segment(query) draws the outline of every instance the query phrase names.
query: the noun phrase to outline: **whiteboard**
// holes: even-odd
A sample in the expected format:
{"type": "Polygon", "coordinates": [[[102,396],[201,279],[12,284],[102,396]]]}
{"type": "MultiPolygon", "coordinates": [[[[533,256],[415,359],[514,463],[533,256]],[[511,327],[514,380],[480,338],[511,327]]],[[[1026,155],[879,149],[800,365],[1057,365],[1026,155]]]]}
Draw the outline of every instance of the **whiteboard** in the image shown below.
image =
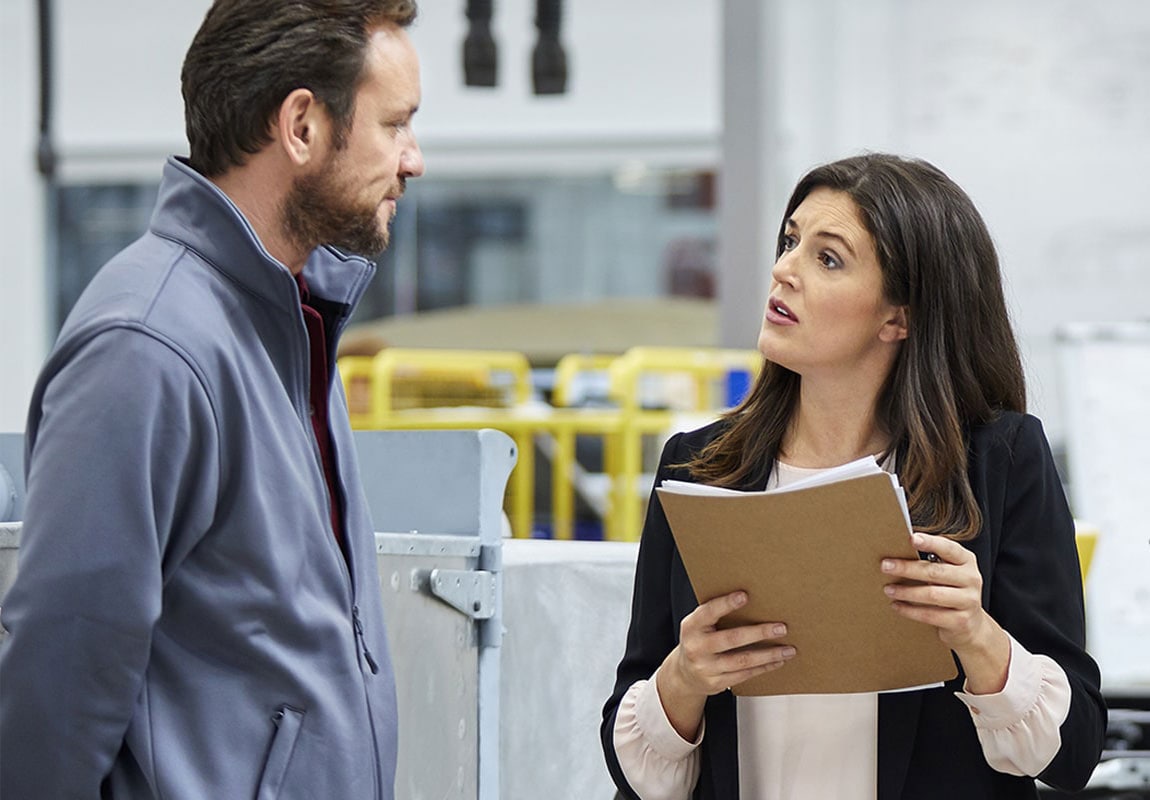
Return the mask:
{"type": "Polygon", "coordinates": [[[1087,583],[1087,633],[1089,650],[1099,662],[1105,687],[1109,690],[1150,686],[1150,322],[1067,326],[1059,331],[1057,349],[1065,407],[1071,502],[1075,517],[1098,527],[1099,537],[1087,583]]]}

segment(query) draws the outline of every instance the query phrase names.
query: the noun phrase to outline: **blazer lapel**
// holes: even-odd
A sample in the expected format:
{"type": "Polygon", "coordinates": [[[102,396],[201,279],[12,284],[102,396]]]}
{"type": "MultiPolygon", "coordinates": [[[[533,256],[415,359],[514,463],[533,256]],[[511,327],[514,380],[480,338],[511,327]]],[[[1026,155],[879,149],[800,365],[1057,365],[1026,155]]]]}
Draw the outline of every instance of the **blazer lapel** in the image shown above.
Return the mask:
{"type": "Polygon", "coordinates": [[[698,796],[712,800],[735,800],[739,795],[739,776],[736,698],[729,690],[709,698],[705,705],[706,728],[704,747],[704,759],[710,763],[704,765],[703,774],[709,773],[709,791],[704,788],[698,796]]]}
{"type": "Polygon", "coordinates": [[[923,695],[920,690],[894,693],[880,694],[878,717],[878,800],[897,800],[901,798],[916,737],[923,695]]]}

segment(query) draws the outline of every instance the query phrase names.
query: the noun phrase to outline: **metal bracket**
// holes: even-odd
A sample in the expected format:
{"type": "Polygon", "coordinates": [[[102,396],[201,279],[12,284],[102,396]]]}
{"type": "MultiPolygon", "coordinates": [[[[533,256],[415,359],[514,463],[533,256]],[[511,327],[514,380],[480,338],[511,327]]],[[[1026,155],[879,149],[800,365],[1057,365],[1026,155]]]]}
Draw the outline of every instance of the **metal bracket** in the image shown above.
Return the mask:
{"type": "Polygon", "coordinates": [[[429,575],[429,587],[432,594],[472,619],[489,619],[495,614],[496,588],[494,573],[480,570],[464,570],[432,569],[429,575]]]}

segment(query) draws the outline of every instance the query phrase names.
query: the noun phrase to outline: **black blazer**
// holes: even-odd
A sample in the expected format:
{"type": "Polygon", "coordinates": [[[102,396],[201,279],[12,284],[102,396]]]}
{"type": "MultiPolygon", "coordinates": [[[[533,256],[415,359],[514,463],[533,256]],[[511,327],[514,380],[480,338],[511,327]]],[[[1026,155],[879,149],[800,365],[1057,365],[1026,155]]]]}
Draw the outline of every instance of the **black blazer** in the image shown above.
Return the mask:
{"type": "MultiPolygon", "coordinates": [[[[969,478],[984,518],[981,534],[964,545],[976,554],[983,579],[983,605],[994,619],[1030,652],[1051,657],[1065,670],[1071,689],[1070,713],[1061,728],[1061,749],[1039,778],[1062,791],[1083,787],[1101,755],[1106,717],[1097,665],[1084,649],[1084,617],[1081,581],[1072,518],[1039,420],[1026,414],[1003,413],[994,421],[969,431],[969,478]]],[[[968,709],[953,695],[964,683],[961,674],[941,689],[880,695],[878,721],[878,800],[958,800],[1038,797],[1033,779],[995,772],[985,761],[968,709]]],[[[620,770],[613,744],[615,718],[621,698],[635,681],[649,678],[678,641],[679,623],[697,604],[657,495],[652,492],[638,556],[630,627],[613,694],[604,706],[601,738],[609,771],[624,797],[637,798],[620,770]]],[[[733,800],[738,797],[736,698],[728,691],[709,698],[705,708],[706,732],[701,748],[701,773],[693,796],[699,800],[733,800]]],[[[667,466],[686,462],[722,430],[722,421],[692,432],[675,435],[664,448],[655,484],[666,478],[690,480],[685,471],[667,466]]]]}

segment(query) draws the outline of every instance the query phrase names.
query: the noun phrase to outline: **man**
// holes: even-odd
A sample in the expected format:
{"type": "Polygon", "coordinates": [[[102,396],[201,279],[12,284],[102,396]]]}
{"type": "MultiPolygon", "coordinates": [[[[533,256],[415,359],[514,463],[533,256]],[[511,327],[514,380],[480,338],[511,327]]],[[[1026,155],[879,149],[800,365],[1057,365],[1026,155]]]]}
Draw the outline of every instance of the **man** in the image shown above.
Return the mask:
{"type": "Polygon", "coordinates": [[[405,180],[424,172],[411,121],[421,98],[417,58],[405,29],[416,16],[414,0],[216,0],[190,47],[182,75],[191,158],[168,160],[149,232],[102,268],[72,312],[35,388],[28,423],[27,498],[19,574],[2,610],[9,637],[0,654],[0,794],[7,800],[50,798],[320,798],[332,800],[392,799],[397,736],[394,682],[385,634],[372,533],[339,381],[334,380],[335,343],[375,268],[362,258],[382,251],[405,180]]]}

